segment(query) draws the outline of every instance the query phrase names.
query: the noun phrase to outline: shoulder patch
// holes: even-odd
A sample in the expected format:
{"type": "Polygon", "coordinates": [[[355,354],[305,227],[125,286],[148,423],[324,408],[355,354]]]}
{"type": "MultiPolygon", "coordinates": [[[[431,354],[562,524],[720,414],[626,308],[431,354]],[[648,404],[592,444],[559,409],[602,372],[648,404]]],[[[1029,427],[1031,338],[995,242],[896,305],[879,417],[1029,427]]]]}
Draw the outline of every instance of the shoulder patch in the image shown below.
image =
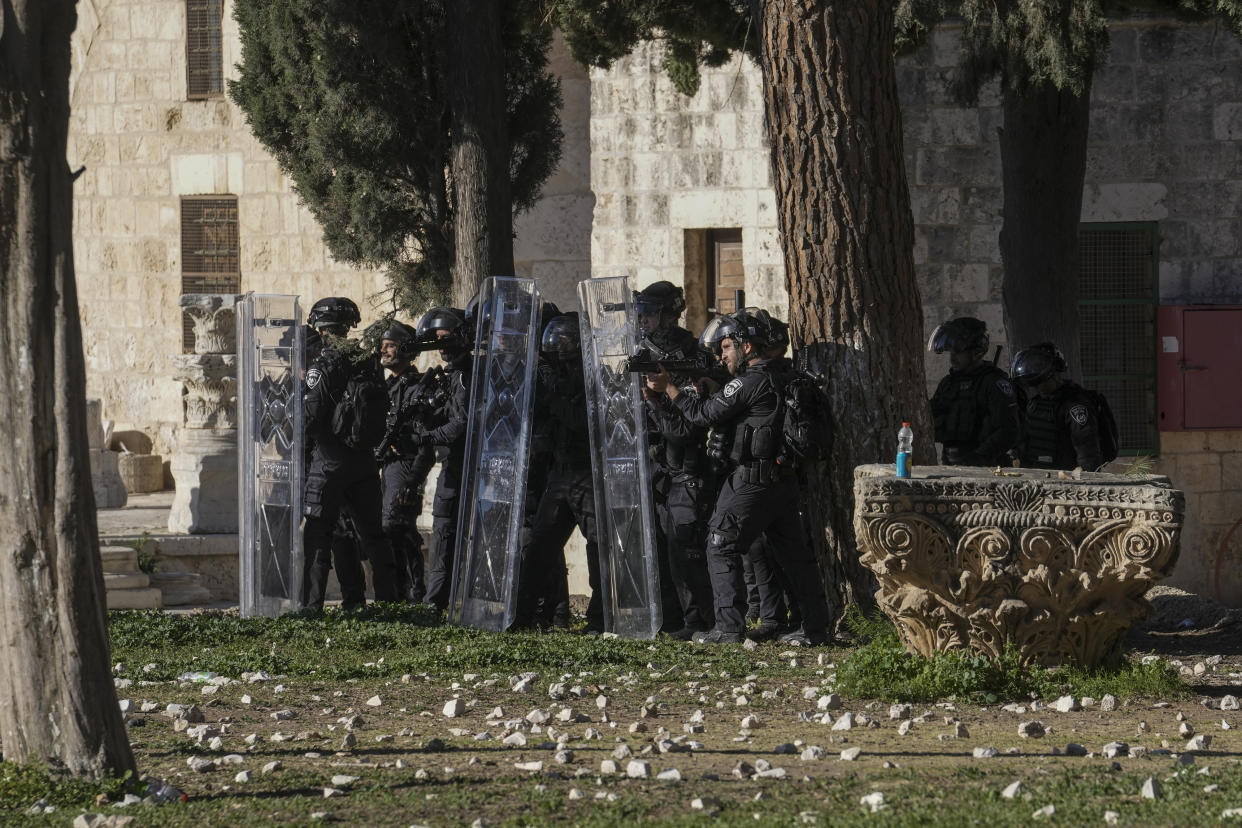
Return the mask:
{"type": "Polygon", "coordinates": [[[1008,379],[997,379],[996,386],[1001,392],[1001,393],[1007,397],[1014,397],[1015,393],[1012,385],[1008,379]]]}
{"type": "Polygon", "coordinates": [[[312,368],[306,373],[305,382],[307,387],[313,389],[319,384],[322,378],[322,372],[317,368],[312,368]]]}
{"type": "Polygon", "coordinates": [[[723,395],[726,397],[732,397],[742,386],[742,380],[739,378],[735,378],[723,387],[723,395]]]}
{"type": "Polygon", "coordinates": [[[1069,416],[1074,422],[1080,426],[1086,425],[1088,421],[1088,412],[1086,406],[1081,404],[1075,404],[1069,408],[1069,416]]]}

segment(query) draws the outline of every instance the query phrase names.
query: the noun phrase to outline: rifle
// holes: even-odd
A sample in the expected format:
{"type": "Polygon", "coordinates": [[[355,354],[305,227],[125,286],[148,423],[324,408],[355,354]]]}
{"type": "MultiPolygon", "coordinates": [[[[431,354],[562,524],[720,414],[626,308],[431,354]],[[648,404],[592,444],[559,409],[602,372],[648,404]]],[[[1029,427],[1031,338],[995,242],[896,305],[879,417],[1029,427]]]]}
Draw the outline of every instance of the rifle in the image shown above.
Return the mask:
{"type": "Polygon", "coordinates": [[[623,372],[647,374],[659,373],[661,366],[670,374],[691,375],[696,378],[709,374],[716,365],[716,359],[708,352],[695,348],[688,354],[681,348],[674,351],[663,351],[645,337],[632,357],[625,360],[620,367],[623,372]]]}
{"type": "Polygon", "coordinates": [[[438,386],[444,372],[441,367],[437,366],[422,373],[413,389],[413,394],[400,394],[400,404],[390,408],[387,418],[385,433],[375,451],[376,459],[381,462],[392,458],[392,449],[399,446],[403,432],[422,414],[434,408],[441,395],[441,390],[438,386]],[[428,384],[434,386],[434,391],[428,393],[428,384]]]}

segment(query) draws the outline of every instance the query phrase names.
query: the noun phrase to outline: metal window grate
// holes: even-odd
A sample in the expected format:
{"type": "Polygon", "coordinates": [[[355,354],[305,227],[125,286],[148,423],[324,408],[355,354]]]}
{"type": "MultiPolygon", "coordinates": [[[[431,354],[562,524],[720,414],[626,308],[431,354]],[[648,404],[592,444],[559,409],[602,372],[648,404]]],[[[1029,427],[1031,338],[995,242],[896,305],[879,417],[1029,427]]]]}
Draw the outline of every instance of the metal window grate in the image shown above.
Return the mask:
{"type": "Polygon", "coordinates": [[[1084,385],[1105,394],[1114,413],[1121,433],[1120,448],[1127,455],[1151,453],[1158,451],[1158,431],[1156,419],[1156,356],[1157,251],[1158,239],[1156,223],[1086,224],[1079,229],[1081,361],[1084,385]]]}
{"type": "Polygon", "coordinates": [[[222,25],[223,17],[223,0],[186,0],[186,10],[187,98],[191,100],[221,97],[224,91],[223,74],[222,25]]]}
{"type": "MultiPolygon", "coordinates": [[[[199,293],[236,294],[240,292],[240,277],[237,198],[233,196],[213,196],[209,197],[184,197],[181,202],[181,290],[182,294],[199,293]]],[[[183,352],[193,352],[194,341],[193,324],[188,314],[183,314],[183,352]]]]}

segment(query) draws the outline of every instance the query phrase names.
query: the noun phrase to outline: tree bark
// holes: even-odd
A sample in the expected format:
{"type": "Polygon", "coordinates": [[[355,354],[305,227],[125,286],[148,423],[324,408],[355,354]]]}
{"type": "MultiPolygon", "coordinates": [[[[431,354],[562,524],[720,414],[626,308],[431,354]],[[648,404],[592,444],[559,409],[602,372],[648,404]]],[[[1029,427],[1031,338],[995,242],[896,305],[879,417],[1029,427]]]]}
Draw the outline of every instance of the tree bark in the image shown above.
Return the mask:
{"type": "Polygon", "coordinates": [[[87,446],[84,365],[71,240],[72,182],[66,159],[69,106],[70,36],[77,19],[73,0],[6,0],[0,20],[0,267],[0,419],[6,430],[4,457],[0,461],[0,734],[6,761],[40,761],[74,775],[97,778],[136,768],[111,677],[104,589],[87,446]]]}
{"type": "Polygon", "coordinates": [[[1089,85],[1080,96],[1045,83],[1017,93],[1004,81],[1003,126],[999,136],[1003,181],[1003,223],[999,241],[1004,270],[1003,299],[1006,334],[1012,352],[1041,341],[1052,340],[1063,350],[1073,375],[1079,375],[1078,242],[1089,123],[1089,85]]]}
{"type": "Polygon", "coordinates": [[[505,86],[505,63],[502,39],[502,0],[454,0],[447,4],[448,70],[453,134],[450,167],[455,214],[455,261],[453,277],[453,301],[461,308],[474,295],[481,280],[491,275],[513,275],[513,233],[505,86]]]}
{"type": "Polygon", "coordinates": [[[813,542],[829,588],[829,602],[838,617],[850,602],[873,604],[873,576],[859,564],[853,526],[853,469],[857,464],[894,461],[897,430],[904,419],[914,424],[917,460],[932,462],[934,449],[924,374],[921,304],[913,264],[913,225],[904,165],[901,123],[893,57],[894,9],[889,0],[761,0],[761,56],[769,137],[794,342],[826,376],[835,427],[835,442],[826,465],[808,481],[807,501],[813,542]]]}

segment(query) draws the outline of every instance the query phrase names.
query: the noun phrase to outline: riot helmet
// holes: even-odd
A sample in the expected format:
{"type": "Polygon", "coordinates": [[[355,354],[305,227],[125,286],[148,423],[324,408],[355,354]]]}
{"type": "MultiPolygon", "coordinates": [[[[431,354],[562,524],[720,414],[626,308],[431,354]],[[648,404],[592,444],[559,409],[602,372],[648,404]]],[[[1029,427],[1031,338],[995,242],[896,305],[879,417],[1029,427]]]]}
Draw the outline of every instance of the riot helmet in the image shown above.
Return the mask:
{"type": "Polygon", "coordinates": [[[552,320],[562,315],[562,312],[556,304],[548,299],[540,303],[539,318],[539,330],[541,335],[545,331],[552,320]]]}
{"type": "Polygon", "coordinates": [[[430,309],[422,315],[418,323],[415,336],[417,340],[426,341],[437,339],[442,343],[440,350],[451,359],[460,354],[465,348],[466,344],[464,334],[466,323],[463,312],[455,308],[444,306],[438,306],[430,309]],[[449,331],[449,336],[440,336],[438,331],[449,331]]]}
{"type": "Polygon", "coordinates": [[[358,307],[352,300],[344,297],[326,297],[315,302],[307,316],[307,325],[316,331],[332,333],[339,336],[344,334],[358,324],[361,319],[358,307]]]}
{"type": "Polygon", "coordinates": [[[577,312],[558,315],[548,323],[542,334],[540,351],[544,356],[561,360],[579,358],[581,354],[579,320],[577,312]]]}
{"type": "Polygon", "coordinates": [[[706,350],[718,357],[721,353],[720,343],[726,334],[727,324],[727,316],[716,316],[706,325],[699,338],[700,345],[706,350]]]}
{"type": "Polygon", "coordinates": [[[768,335],[769,350],[779,356],[785,354],[791,343],[788,323],[773,317],[769,316],[768,335]]]}
{"type": "Polygon", "coordinates": [[[405,359],[411,359],[416,352],[415,345],[417,338],[416,331],[408,325],[394,319],[380,337],[381,343],[386,340],[396,343],[398,356],[405,359]]]}
{"type": "Polygon", "coordinates": [[[928,350],[939,354],[947,352],[952,353],[982,353],[988,348],[989,340],[986,323],[974,317],[959,317],[939,325],[928,340],[928,350]]]}
{"type": "Polygon", "coordinates": [[[634,299],[636,310],[639,315],[660,313],[678,316],[684,311],[686,306],[683,289],[666,280],[660,280],[634,293],[634,299]]]}
{"type": "Polygon", "coordinates": [[[1015,355],[1011,367],[1011,372],[1013,379],[1029,386],[1037,386],[1055,375],[1067,371],[1067,364],[1063,354],[1053,342],[1042,342],[1022,350],[1015,355]]]}

